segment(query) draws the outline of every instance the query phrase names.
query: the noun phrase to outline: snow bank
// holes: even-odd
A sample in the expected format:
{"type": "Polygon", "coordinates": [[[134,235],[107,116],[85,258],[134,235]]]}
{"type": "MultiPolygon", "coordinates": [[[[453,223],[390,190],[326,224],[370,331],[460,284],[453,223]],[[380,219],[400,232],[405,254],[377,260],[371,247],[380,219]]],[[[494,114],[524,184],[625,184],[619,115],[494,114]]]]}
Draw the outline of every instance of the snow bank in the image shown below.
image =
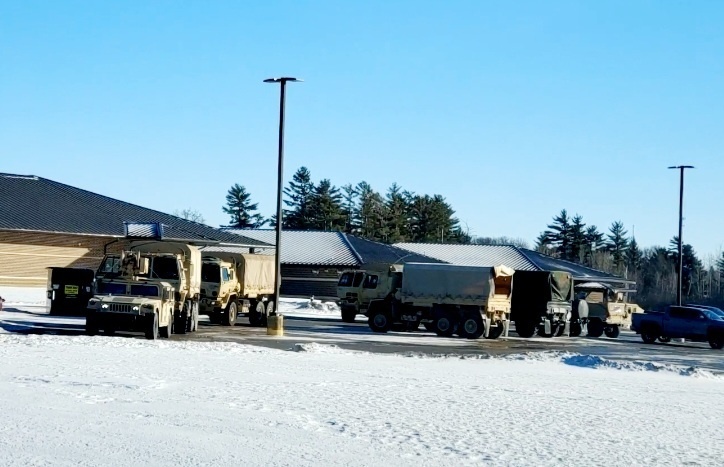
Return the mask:
{"type": "Polygon", "coordinates": [[[718,379],[682,377],[671,371],[627,371],[584,356],[553,354],[478,359],[422,358],[352,352],[317,344],[292,345],[285,351],[227,343],[180,341],[149,341],[127,338],[0,335],[0,411],[3,415],[0,440],[0,465],[273,465],[434,466],[484,465],[545,466],[572,465],[718,465],[724,453],[720,426],[724,415],[724,383],[718,379]]]}
{"type": "Polygon", "coordinates": [[[16,287],[0,286],[0,297],[5,298],[4,306],[46,306],[47,301],[45,288],[31,287],[16,287]]]}
{"type": "Polygon", "coordinates": [[[280,304],[281,313],[288,316],[309,317],[340,318],[341,314],[339,306],[333,302],[324,302],[314,298],[306,299],[282,298],[280,304]]]}

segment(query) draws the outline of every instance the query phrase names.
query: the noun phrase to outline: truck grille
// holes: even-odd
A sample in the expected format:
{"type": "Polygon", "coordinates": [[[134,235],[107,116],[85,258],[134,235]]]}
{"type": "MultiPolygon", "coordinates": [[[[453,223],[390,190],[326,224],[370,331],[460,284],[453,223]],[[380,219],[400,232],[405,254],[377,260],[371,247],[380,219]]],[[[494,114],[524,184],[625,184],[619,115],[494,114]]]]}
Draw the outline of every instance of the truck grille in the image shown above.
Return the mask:
{"type": "Polygon", "coordinates": [[[116,312],[127,313],[131,312],[131,305],[127,304],[121,304],[111,303],[109,308],[111,312],[116,312]]]}

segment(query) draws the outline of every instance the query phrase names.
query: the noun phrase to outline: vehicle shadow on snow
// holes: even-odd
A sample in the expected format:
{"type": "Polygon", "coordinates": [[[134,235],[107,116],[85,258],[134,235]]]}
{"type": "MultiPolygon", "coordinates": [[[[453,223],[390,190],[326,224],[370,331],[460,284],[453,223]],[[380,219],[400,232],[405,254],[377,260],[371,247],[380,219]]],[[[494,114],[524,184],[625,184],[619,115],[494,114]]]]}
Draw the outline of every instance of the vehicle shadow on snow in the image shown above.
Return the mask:
{"type": "Polygon", "coordinates": [[[72,324],[54,323],[48,323],[29,321],[16,320],[10,321],[0,321],[0,328],[9,333],[22,334],[45,334],[68,335],[79,335],[84,334],[84,327],[72,324]]]}

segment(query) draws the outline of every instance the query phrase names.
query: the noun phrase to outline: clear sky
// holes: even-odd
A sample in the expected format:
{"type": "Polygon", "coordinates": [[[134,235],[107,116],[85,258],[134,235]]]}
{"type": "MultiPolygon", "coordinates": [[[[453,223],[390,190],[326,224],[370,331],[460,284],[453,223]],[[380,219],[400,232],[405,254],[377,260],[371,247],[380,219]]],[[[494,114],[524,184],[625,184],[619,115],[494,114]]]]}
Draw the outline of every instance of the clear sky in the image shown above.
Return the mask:
{"type": "Polygon", "coordinates": [[[266,217],[275,211],[279,86],[261,83],[264,78],[290,74],[306,81],[288,86],[285,183],[299,166],[308,166],[315,181],[328,177],[336,185],[366,181],[383,194],[394,181],[412,192],[444,195],[473,235],[522,237],[531,242],[562,207],[603,229],[620,219],[643,246],[666,245],[678,228],[678,174],[665,168],[678,163],[697,166],[686,175],[684,239],[703,257],[721,251],[724,233],[724,1],[360,1],[0,1],[0,172],[37,175],[162,211],[190,208],[200,211],[211,226],[229,222],[221,210],[227,190],[235,182],[246,186],[266,217]]]}

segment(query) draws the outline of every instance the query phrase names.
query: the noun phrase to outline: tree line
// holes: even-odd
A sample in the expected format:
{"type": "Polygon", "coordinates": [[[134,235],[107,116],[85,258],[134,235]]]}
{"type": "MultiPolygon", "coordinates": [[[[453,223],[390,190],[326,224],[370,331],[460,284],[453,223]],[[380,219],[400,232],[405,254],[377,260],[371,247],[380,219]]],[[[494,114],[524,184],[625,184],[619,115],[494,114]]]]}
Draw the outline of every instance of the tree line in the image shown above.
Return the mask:
{"type": "MultiPolygon", "coordinates": [[[[374,190],[370,184],[364,181],[337,187],[327,178],[315,183],[309,170],[304,166],[296,171],[291,180],[283,190],[283,229],[339,231],[386,243],[407,242],[424,242],[469,243],[473,240],[461,227],[454,210],[442,195],[417,194],[404,189],[396,183],[392,184],[384,195],[374,190]]],[[[242,228],[257,228],[267,225],[273,228],[276,224],[276,215],[265,218],[258,212],[258,203],[254,203],[249,192],[242,185],[236,184],[229,189],[223,211],[230,216],[229,227],[242,228]]]]}
{"type": "MultiPolygon", "coordinates": [[[[300,167],[284,190],[283,228],[287,229],[306,230],[340,231],[383,243],[414,242],[513,245],[524,248],[530,247],[524,239],[504,237],[474,237],[461,227],[454,210],[442,195],[415,194],[393,183],[383,195],[365,181],[337,187],[327,178],[315,183],[307,167],[300,167]]],[[[594,225],[587,225],[580,214],[570,215],[564,208],[537,238],[533,248],[540,252],[635,281],[637,290],[634,300],[642,306],[647,307],[674,302],[678,284],[678,239],[675,235],[667,246],[641,247],[620,221],[613,221],[605,232],[594,225]]],[[[724,305],[724,252],[717,258],[699,258],[691,244],[683,244],[682,296],[684,301],[724,305]]],[[[229,189],[223,211],[230,216],[229,227],[244,228],[275,227],[275,215],[266,218],[258,212],[258,204],[253,202],[250,194],[242,185],[236,184],[229,189]]],[[[196,211],[183,210],[182,217],[203,222],[196,211]]]]}
{"type": "MultiPolygon", "coordinates": [[[[645,307],[674,303],[678,285],[678,237],[674,235],[668,246],[640,247],[634,236],[630,235],[622,222],[614,221],[606,232],[601,232],[596,225],[586,225],[581,215],[570,216],[564,208],[537,238],[535,247],[537,251],[636,281],[637,293],[633,300],[645,307]]],[[[689,243],[682,246],[682,301],[724,305],[724,254],[720,257],[709,260],[706,266],[689,243]]]]}

